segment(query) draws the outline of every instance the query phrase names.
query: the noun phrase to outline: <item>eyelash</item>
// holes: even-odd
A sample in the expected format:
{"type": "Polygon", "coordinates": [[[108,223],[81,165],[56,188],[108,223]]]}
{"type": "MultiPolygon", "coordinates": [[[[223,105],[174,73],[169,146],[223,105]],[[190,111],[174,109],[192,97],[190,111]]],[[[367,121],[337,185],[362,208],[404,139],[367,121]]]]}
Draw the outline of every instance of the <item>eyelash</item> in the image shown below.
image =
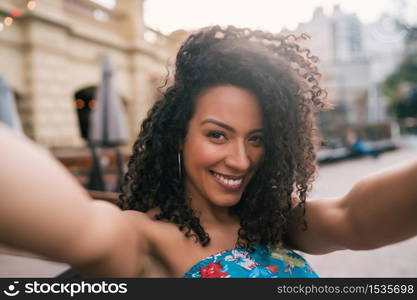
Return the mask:
{"type": "MultiPolygon", "coordinates": [[[[219,135],[225,139],[227,139],[225,133],[220,131],[210,131],[207,135],[208,137],[213,139],[217,141],[220,141],[224,139],[220,139],[219,135]]],[[[254,138],[257,138],[259,142],[256,143],[260,145],[256,145],[259,146],[263,145],[264,141],[263,136],[261,135],[255,135],[257,136],[252,136],[250,139],[250,141],[253,141],[254,138]]]]}
{"type": "Polygon", "coordinates": [[[257,144],[260,144],[257,146],[262,146],[264,144],[264,140],[263,136],[259,135],[251,137],[251,139],[255,138],[259,139],[258,140],[257,144]]]}
{"type": "Polygon", "coordinates": [[[212,138],[216,140],[218,140],[220,139],[214,136],[216,135],[220,135],[224,137],[225,138],[226,138],[225,134],[223,132],[219,131],[211,131],[206,135],[210,138],[212,138]]]}

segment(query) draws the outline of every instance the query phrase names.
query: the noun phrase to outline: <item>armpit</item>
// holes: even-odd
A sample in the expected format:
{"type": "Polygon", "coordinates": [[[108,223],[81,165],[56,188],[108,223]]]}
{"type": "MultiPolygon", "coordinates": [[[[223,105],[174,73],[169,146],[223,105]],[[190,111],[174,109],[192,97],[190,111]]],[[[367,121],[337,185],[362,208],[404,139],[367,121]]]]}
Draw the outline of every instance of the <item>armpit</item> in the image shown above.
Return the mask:
{"type": "Polygon", "coordinates": [[[142,271],[139,275],[139,277],[150,278],[161,278],[172,277],[172,276],[169,271],[169,269],[165,266],[161,260],[152,255],[146,255],[144,258],[142,271]]]}

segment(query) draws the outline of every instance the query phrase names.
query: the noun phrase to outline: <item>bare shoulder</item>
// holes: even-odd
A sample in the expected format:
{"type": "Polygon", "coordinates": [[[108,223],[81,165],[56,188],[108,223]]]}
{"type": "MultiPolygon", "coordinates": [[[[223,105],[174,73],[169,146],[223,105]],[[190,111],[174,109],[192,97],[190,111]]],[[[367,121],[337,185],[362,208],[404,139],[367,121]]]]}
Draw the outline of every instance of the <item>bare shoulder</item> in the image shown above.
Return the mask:
{"type": "Polygon", "coordinates": [[[162,249],[167,247],[167,244],[171,244],[175,240],[182,237],[182,233],[178,229],[177,225],[167,220],[159,220],[155,219],[155,215],[159,214],[161,212],[159,208],[156,207],[151,209],[146,212],[142,212],[129,210],[124,212],[124,213],[132,224],[138,231],[140,236],[142,236],[146,239],[147,249],[148,254],[153,255],[158,255],[162,249]]]}
{"type": "MultiPolygon", "coordinates": [[[[146,212],[142,212],[134,210],[127,210],[122,212],[128,223],[133,226],[142,240],[142,243],[146,243],[148,247],[153,247],[155,239],[155,235],[160,235],[164,233],[168,227],[172,227],[173,224],[163,221],[155,220],[154,216],[160,212],[160,208],[153,208],[146,212]]],[[[148,251],[152,251],[152,249],[147,249],[148,251]]]]}
{"type": "Polygon", "coordinates": [[[140,227],[141,225],[145,226],[149,226],[151,220],[148,214],[146,213],[134,210],[124,210],[126,211],[122,211],[122,213],[127,220],[133,225],[136,225],[140,227]]]}
{"type": "Polygon", "coordinates": [[[147,229],[147,227],[155,225],[155,221],[154,216],[160,212],[159,208],[153,208],[146,212],[142,212],[134,210],[128,210],[122,211],[123,215],[134,225],[141,226],[146,226],[147,229]]]}
{"type": "Polygon", "coordinates": [[[138,234],[142,241],[140,242],[148,244],[149,243],[151,228],[153,225],[152,219],[148,213],[146,213],[134,210],[124,210],[126,211],[122,211],[123,216],[126,220],[135,230],[138,234]]]}
{"type": "Polygon", "coordinates": [[[147,223],[142,213],[130,211],[122,211],[114,205],[104,201],[92,201],[93,208],[89,223],[88,229],[79,243],[80,246],[76,248],[80,255],[83,259],[74,263],[73,266],[86,276],[125,277],[134,277],[139,275],[143,269],[144,259],[148,251],[148,241],[144,224],[147,223]]]}
{"type": "Polygon", "coordinates": [[[161,257],[161,248],[165,248],[161,242],[162,241],[171,240],[172,235],[172,229],[176,225],[163,221],[155,220],[154,216],[160,212],[159,208],[155,208],[145,212],[147,213],[131,210],[123,211],[124,216],[128,219],[128,221],[137,231],[142,241],[142,247],[143,261],[141,271],[137,276],[142,277],[172,277],[163,255],[161,257]]]}

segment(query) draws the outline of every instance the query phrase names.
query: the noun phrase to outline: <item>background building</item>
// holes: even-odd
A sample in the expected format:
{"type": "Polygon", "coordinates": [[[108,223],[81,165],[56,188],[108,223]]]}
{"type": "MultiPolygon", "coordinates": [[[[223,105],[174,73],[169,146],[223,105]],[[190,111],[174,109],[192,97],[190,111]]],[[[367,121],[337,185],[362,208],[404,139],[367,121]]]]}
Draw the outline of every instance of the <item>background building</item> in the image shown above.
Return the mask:
{"type": "MultiPolygon", "coordinates": [[[[85,144],[81,134],[86,132],[86,118],[94,107],[94,93],[101,76],[100,59],[102,54],[107,53],[111,55],[114,71],[115,88],[122,98],[132,137],[136,135],[141,121],[157,96],[157,90],[167,73],[167,62],[174,60],[174,49],[177,44],[175,40],[145,26],[143,22],[143,0],[128,0],[118,1],[114,9],[107,9],[89,0],[43,0],[38,2],[35,10],[27,11],[11,25],[0,32],[0,51],[1,63],[0,74],[12,88],[15,94],[25,133],[34,140],[47,147],[64,146],[81,146],[85,144]]],[[[24,8],[28,1],[20,0],[1,0],[0,5],[0,18],[9,15],[15,8],[24,8]]]]}
{"type": "Polygon", "coordinates": [[[403,58],[404,42],[405,33],[396,26],[395,19],[387,15],[383,15],[376,22],[369,24],[363,24],[355,14],[344,13],[337,4],[331,14],[327,15],[321,6],[315,9],[312,19],[308,22],[299,24],[295,33],[308,33],[312,38],[306,42],[305,46],[311,49],[312,53],[320,58],[319,68],[323,76],[323,85],[329,91],[329,98],[336,106],[333,111],[324,113],[320,116],[323,127],[331,126],[335,131],[350,124],[380,123],[387,121],[385,99],[381,91],[381,84],[385,79],[395,68],[403,58]]]}

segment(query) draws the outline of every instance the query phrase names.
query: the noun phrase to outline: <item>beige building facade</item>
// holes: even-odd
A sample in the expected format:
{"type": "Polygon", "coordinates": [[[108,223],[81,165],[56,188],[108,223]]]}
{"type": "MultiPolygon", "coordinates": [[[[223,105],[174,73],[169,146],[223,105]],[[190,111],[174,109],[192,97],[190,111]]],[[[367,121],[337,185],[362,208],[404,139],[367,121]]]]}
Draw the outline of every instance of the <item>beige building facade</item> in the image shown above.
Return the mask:
{"type": "MultiPolygon", "coordinates": [[[[34,11],[26,11],[10,26],[4,28],[0,33],[0,55],[1,61],[0,74],[12,88],[17,99],[17,104],[24,131],[30,138],[47,147],[63,147],[84,146],[86,141],[82,139],[76,104],[76,95],[83,91],[94,90],[101,78],[101,56],[106,53],[110,55],[114,70],[113,74],[115,88],[123,101],[132,139],[136,136],[140,124],[157,95],[157,88],[166,76],[167,68],[174,63],[176,41],[145,26],[143,20],[143,0],[129,0],[117,1],[116,7],[110,10],[87,0],[39,0],[34,11]]],[[[27,1],[19,0],[1,0],[0,5],[0,18],[4,18],[15,8],[25,7],[27,1]]]]}
{"type": "Polygon", "coordinates": [[[329,98],[336,106],[336,110],[340,113],[331,120],[334,124],[338,121],[349,124],[360,124],[386,122],[388,118],[386,111],[386,100],[382,92],[381,87],[384,80],[395,68],[403,58],[404,38],[404,33],[397,28],[394,17],[387,15],[381,15],[377,21],[369,24],[363,24],[356,14],[347,13],[343,11],[339,5],[335,5],[331,14],[325,14],[323,7],[316,7],[311,21],[300,23],[296,31],[298,33],[306,32],[312,36],[304,45],[320,58],[319,68],[323,75],[323,84],[329,92],[329,98]]]}

